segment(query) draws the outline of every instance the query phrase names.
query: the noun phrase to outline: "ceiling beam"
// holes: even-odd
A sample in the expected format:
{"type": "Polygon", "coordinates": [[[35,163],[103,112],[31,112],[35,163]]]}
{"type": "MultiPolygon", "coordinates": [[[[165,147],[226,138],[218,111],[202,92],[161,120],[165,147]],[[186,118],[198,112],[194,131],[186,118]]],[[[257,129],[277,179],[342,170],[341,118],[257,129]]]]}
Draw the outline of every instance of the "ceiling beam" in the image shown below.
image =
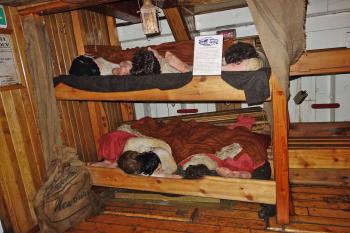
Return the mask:
{"type": "Polygon", "coordinates": [[[47,0],[0,0],[0,4],[3,5],[16,7],[18,6],[32,4],[43,2],[47,2],[47,0]]]}
{"type": "Polygon", "coordinates": [[[191,40],[191,38],[188,27],[179,7],[175,7],[171,8],[163,9],[163,11],[166,17],[171,30],[175,39],[175,41],[178,41],[191,40]]]}
{"type": "Polygon", "coordinates": [[[158,6],[159,8],[164,9],[168,8],[177,7],[178,5],[178,1],[174,0],[152,0],[153,4],[158,6]]]}
{"type": "Polygon", "coordinates": [[[226,10],[231,9],[235,9],[245,7],[247,7],[247,4],[245,0],[178,0],[178,2],[179,6],[184,7],[191,10],[193,14],[198,15],[196,14],[201,14],[213,12],[226,10]]]}
{"type": "Polygon", "coordinates": [[[97,0],[93,1],[89,0],[70,0],[72,1],[64,0],[52,0],[54,1],[49,1],[41,3],[31,5],[27,5],[18,7],[19,14],[22,15],[35,14],[44,15],[63,12],[85,8],[102,4],[106,4],[120,1],[118,0],[97,0]]]}
{"type": "Polygon", "coordinates": [[[115,3],[100,5],[89,8],[90,10],[94,11],[116,18],[132,23],[140,23],[140,16],[138,12],[140,9],[138,2],[138,0],[131,0],[129,1],[120,1],[115,3]]]}

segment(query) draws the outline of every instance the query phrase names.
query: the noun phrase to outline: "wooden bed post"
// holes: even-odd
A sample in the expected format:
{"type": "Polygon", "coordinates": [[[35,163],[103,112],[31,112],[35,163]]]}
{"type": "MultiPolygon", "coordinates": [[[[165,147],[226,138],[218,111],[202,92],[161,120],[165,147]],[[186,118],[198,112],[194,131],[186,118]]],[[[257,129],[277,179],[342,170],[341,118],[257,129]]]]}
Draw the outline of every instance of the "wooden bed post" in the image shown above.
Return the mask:
{"type": "Polygon", "coordinates": [[[272,81],[272,94],[273,116],[273,149],[274,163],[276,186],[276,194],[277,216],[277,220],[279,224],[288,224],[289,222],[290,197],[289,182],[288,150],[288,132],[287,130],[288,124],[287,103],[285,94],[277,82],[276,76],[272,73],[271,77],[272,81]]]}

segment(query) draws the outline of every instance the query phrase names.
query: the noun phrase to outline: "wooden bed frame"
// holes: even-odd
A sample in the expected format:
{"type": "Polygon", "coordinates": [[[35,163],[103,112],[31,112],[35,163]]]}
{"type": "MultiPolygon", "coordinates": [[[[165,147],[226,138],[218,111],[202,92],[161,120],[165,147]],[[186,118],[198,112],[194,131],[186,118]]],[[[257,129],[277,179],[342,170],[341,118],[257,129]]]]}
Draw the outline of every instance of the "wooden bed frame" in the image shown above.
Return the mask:
{"type": "MultiPolygon", "coordinates": [[[[274,122],[272,131],[273,135],[272,151],[274,156],[274,174],[275,180],[266,180],[240,179],[216,177],[208,177],[198,180],[192,180],[146,177],[128,175],[117,169],[88,167],[92,179],[93,185],[120,188],[188,195],[263,203],[277,205],[277,219],[280,224],[285,224],[289,222],[290,200],[289,188],[288,149],[288,118],[286,97],[277,83],[276,78],[272,72],[270,80],[271,94],[274,122]]],[[[192,82],[181,88],[175,90],[161,91],[156,89],[123,93],[101,93],[78,90],[60,83],[56,88],[56,97],[60,100],[80,100],[137,101],[245,101],[244,91],[235,89],[227,84],[218,77],[194,76],[192,82]]],[[[329,50],[310,51],[304,54],[296,65],[291,66],[290,76],[312,75],[350,72],[350,49],[333,49],[329,50]]]]}

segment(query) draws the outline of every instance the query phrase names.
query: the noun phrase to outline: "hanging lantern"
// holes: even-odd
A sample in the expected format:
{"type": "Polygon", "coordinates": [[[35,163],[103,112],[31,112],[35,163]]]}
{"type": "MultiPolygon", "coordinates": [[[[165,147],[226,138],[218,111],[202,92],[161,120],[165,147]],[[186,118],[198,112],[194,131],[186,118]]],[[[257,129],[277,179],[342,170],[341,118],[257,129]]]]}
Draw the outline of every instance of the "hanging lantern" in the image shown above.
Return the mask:
{"type": "Polygon", "coordinates": [[[156,6],[153,5],[151,0],[143,0],[143,5],[140,9],[141,18],[142,26],[144,33],[147,36],[156,35],[154,34],[159,34],[160,32],[157,15],[157,10],[156,6]]]}

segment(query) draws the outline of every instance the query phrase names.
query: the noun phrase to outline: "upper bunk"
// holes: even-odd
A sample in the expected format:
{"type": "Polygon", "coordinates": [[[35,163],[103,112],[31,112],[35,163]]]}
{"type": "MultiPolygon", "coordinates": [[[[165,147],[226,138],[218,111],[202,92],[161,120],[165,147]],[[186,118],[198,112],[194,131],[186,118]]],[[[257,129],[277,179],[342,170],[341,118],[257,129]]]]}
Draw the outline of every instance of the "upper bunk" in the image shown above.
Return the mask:
{"type": "MultiPolygon", "coordinates": [[[[158,88],[154,88],[143,90],[124,91],[118,92],[107,91],[99,92],[95,91],[78,89],[63,83],[59,83],[55,88],[57,99],[62,100],[117,101],[213,101],[246,101],[245,91],[234,87],[230,85],[220,76],[199,76],[187,77],[192,74],[186,74],[187,80],[174,89],[162,90],[158,88]]],[[[350,72],[350,49],[344,48],[335,48],[333,49],[328,49],[308,51],[304,53],[298,61],[290,67],[290,78],[297,78],[301,76],[346,73],[350,72]]],[[[137,50],[133,49],[125,50],[124,51],[112,46],[85,46],[88,53],[102,56],[109,60],[116,62],[126,59],[130,59],[131,54],[137,50]]],[[[185,51],[189,49],[193,49],[193,43],[189,42],[182,42],[178,43],[167,43],[153,47],[161,52],[170,51],[175,51],[178,47],[183,48],[179,51],[185,51]]],[[[186,63],[191,64],[193,54],[189,53],[185,54],[177,51],[176,55],[183,59],[186,63]]],[[[239,78],[242,72],[222,72],[225,73],[235,73],[236,79],[239,78]]],[[[136,77],[142,82],[148,82],[153,83],[154,79],[147,80],[136,77]]],[[[224,48],[230,45],[233,41],[225,42],[224,48]]],[[[182,75],[176,74],[173,78],[181,79],[182,75]]],[[[275,78],[269,78],[270,87],[275,78]]],[[[158,80],[161,79],[162,75],[158,75],[158,80]]],[[[126,79],[129,77],[119,77],[118,78],[126,79]]],[[[88,81],[82,79],[83,83],[88,81]]],[[[270,98],[265,99],[270,101],[270,98]]]]}
{"type": "MultiPolygon", "coordinates": [[[[255,71],[229,72],[224,72],[220,75],[212,76],[192,76],[192,72],[177,74],[179,73],[140,76],[125,75],[121,76],[78,77],[72,77],[68,76],[55,78],[55,83],[56,97],[60,100],[102,100],[109,101],[113,100],[134,101],[222,101],[247,101],[249,104],[251,98],[247,92],[254,93],[254,98],[259,98],[260,103],[269,98],[270,94],[270,69],[266,68],[255,71]],[[93,86],[99,86],[98,90],[88,87],[83,83],[94,82],[93,86]],[[255,89],[256,84],[261,86],[261,91],[255,89]],[[68,82],[74,80],[73,84],[68,82]],[[85,86],[81,88],[80,83],[85,86]],[[58,79],[63,81],[56,82],[58,79]]],[[[91,45],[85,47],[86,53],[98,57],[102,57],[114,63],[132,59],[132,55],[141,48],[122,50],[118,47],[110,46],[91,45]]],[[[162,56],[167,51],[172,52],[184,62],[191,65],[193,61],[193,41],[182,41],[180,42],[172,42],[150,47],[157,50],[162,56]]],[[[235,42],[229,39],[224,41],[223,51],[224,51],[235,42]]]]}

